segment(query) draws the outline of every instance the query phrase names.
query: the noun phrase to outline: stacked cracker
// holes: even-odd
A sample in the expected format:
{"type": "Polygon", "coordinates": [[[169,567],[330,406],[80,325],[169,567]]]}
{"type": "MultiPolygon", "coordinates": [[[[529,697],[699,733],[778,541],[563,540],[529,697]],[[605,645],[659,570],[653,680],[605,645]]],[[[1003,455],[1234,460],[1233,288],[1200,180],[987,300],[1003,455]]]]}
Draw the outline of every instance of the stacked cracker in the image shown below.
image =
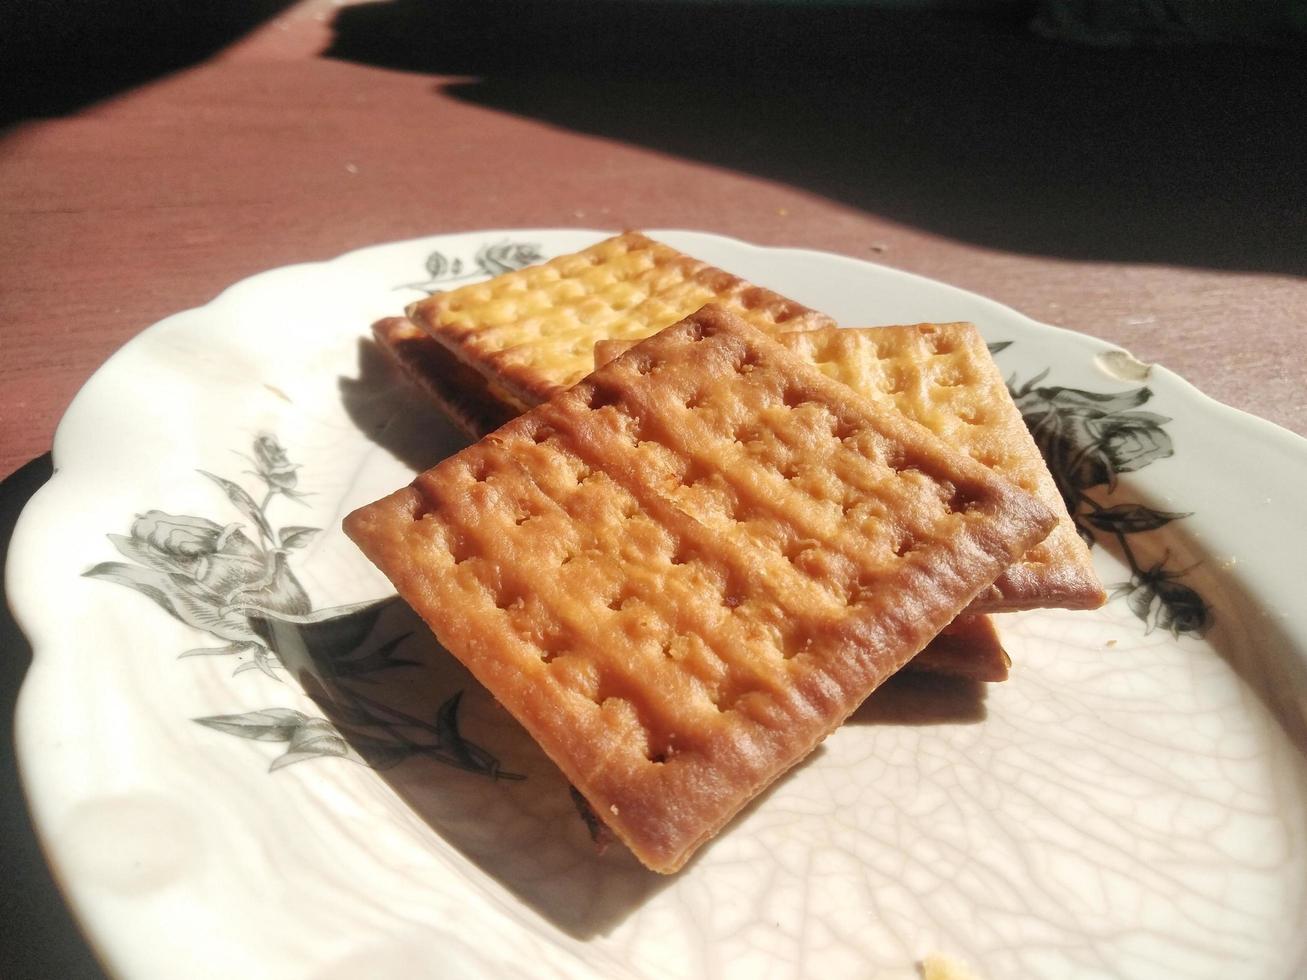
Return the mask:
{"type": "Polygon", "coordinates": [[[532,734],[612,831],[653,871],[673,872],[763,787],[803,757],[883,681],[933,643],[935,668],[967,673],[969,645],[994,635],[988,620],[960,613],[1043,604],[1090,605],[1101,595],[1078,538],[1050,537],[1070,522],[975,330],[959,324],[841,332],[820,314],[630,233],[581,253],[414,304],[407,320],[379,324],[378,339],[448,403],[457,392],[438,378],[463,377],[461,417],[468,426],[533,406],[394,494],[349,516],[345,529],[456,655],[532,734]],[[595,348],[597,341],[637,341],[629,350],[595,348]]]}

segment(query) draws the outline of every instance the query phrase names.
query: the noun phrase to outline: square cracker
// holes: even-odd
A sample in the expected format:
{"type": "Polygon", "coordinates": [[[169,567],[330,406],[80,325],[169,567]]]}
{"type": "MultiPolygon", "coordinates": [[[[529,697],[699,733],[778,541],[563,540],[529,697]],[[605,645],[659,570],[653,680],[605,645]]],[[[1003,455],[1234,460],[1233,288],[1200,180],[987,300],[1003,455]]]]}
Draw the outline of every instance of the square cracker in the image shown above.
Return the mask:
{"type": "MultiPolygon", "coordinates": [[[[495,391],[486,378],[457,361],[451,353],[404,317],[391,317],[373,324],[373,332],[379,345],[417,386],[425,391],[474,442],[518,415],[518,411],[495,391]]],[[[960,617],[936,637],[906,666],[913,670],[988,682],[1001,682],[1008,678],[1010,663],[994,625],[988,616],[974,615],[960,617]]]]}
{"type": "MultiPolygon", "coordinates": [[[[390,317],[377,322],[372,329],[378,343],[408,377],[444,410],[473,441],[480,438],[517,416],[519,412],[497,392],[487,379],[464,365],[435,340],[403,317],[390,317]]],[[[1010,663],[994,624],[986,615],[962,616],[934,638],[906,667],[910,669],[986,682],[1001,682],[1008,678],[1010,663]]],[[[613,350],[602,364],[621,351],[613,350]]],[[[629,349],[629,341],[620,350],[629,349]]]]}
{"type": "Polygon", "coordinates": [[[1038,501],[901,416],[878,409],[724,311],[708,307],[650,339],[571,389],[426,472],[407,487],[348,516],[344,528],[453,653],[528,730],[621,840],[652,870],[671,873],[757,793],[827,736],[879,683],[907,662],[1007,566],[1054,525],[1055,517],[1038,501]]]}
{"type": "MultiPolygon", "coordinates": [[[[520,414],[481,375],[457,361],[450,352],[405,318],[393,317],[376,322],[372,329],[378,343],[417,386],[423,390],[475,441],[520,414]]],[[[911,669],[987,682],[999,682],[1007,680],[1010,663],[995,627],[988,616],[962,616],[936,637],[906,666],[911,669]]]]}
{"type": "Polygon", "coordinates": [[[975,600],[969,611],[992,612],[1051,607],[1092,610],[1107,601],[1088,549],[1075,528],[1050,472],[1012,398],[980,332],[970,323],[925,324],[824,330],[786,335],[779,340],[794,353],[874,402],[895,408],[973,458],[1025,489],[1058,515],[1058,525],[975,600]]]}
{"type": "MultiPolygon", "coordinates": [[[[803,359],[877,404],[893,407],[980,462],[1026,489],[1058,515],[1058,526],[974,601],[969,612],[996,612],[1049,607],[1088,609],[1100,607],[1106,599],[1087,547],[1076,530],[1047,466],[1017,409],[979,331],[970,323],[925,323],[913,325],[825,329],[777,336],[777,341],[803,359]]],[[[603,341],[595,345],[595,364],[605,363],[631,347],[628,341],[603,341]]]]}
{"type": "Polygon", "coordinates": [[[707,303],[719,304],[765,332],[798,331],[835,325],[833,319],[635,232],[627,232],[581,251],[434,296],[408,306],[407,316],[465,363],[502,387],[506,395],[521,412],[580,380],[593,369],[593,344],[604,338],[642,339],[685,317],[707,303]]]}

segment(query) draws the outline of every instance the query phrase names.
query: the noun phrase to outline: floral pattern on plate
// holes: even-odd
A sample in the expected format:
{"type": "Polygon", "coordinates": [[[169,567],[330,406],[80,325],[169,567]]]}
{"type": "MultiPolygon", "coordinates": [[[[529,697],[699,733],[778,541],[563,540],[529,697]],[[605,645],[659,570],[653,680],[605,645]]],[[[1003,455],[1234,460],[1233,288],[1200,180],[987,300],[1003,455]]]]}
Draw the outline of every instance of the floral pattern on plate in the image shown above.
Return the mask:
{"type": "Polygon", "coordinates": [[[297,469],[274,435],[261,433],[253,442],[250,472],[265,488],[259,501],[238,483],[203,470],[198,471],[218,486],[234,509],[250,523],[220,524],[206,518],[151,510],[135,519],[128,535],[108,534],[109,541],[133,563],[103,562],[84,573],[88,577],[124,585],[147,596],[175,619],[228,643],[186,650],[179,657],[230,656],[238,661],[234,676],[255,668],[276,680],[287,640],[309,656],[302,660],[340,721],[335,723],[290,707],[268,707],[193,719],[201,725],[249,740],[285,744],[285,751],[270,762],[270,772],[312,758],[337,757],[383,769],[418,756],[494,778],[521,779],[520,775],[502,771],[496,758],[460,735],[458,720],[461,691],[442,702],[432,721],[413,717],[358,690],[351,680],[368,678],[379,671],[418,664],[394,654],[408,634],[389,636],[367,655],[358,654],[388,600],[313,611],[310,598],[290,568],[290,553],[305,546],[321,529],[297,525],[274,527],[268,511],[275,498],[299,501],[297,469]]]}
{"type": "Polygon", "coordinates": [[[506,245],[530,243],[541,256],[576,251],[605,235],[597,230],[491,230],[376,246],[324,263],[271,270],[148,330],[112,358],[75,399],[55,438],[56,473],[19,520],[9,558],[8,596],[36,654],[21,694],[15,736],[34,822],[77,917],[111,972],[135,978],[520,976],[606,978],[910,978],[932,950],[963,958],[983,977],[1282,979],[1307,975],[1307,718],[1307,616],[1297,586],[1299,506],[1307,469],[1304,440],[1212,403],[1160,367],[1128,384],[1098,368],[1103,343],[1035,323],[989,300],[891,269],[828,254],[764,248],[700,233],[650,230],[653,237],[824,310],[842,323],[973,320],[988,338],[1013,341],[998,357],[1029,420],[1064,448],[1049,455],[1106,582],[1131,588],[1097,612],[1040,610],[1003,616],[1012,679],[983,690],[896,678],[671,879],[653,879],[615,848],[598,857],[554,767],[413,618],[337,529],[344,513],[393,489],[460,443],[439,415],[395,386],[367,340],[367,324],[486,261],[516,261],[506,245]],[[468,740],[528,779],[488,779],[491,762],[457,747],[468,740]],[[174,659],[184,651],[240,645],[242,651],[174,659]]]}

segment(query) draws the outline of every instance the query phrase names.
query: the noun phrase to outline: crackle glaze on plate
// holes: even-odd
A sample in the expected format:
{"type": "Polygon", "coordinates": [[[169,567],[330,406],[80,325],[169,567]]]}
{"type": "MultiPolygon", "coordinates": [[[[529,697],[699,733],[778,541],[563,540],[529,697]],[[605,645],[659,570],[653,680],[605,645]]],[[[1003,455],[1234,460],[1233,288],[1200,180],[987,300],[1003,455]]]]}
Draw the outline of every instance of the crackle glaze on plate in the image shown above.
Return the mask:
{"type": "Polygon", "coordinates": [[[387,245],[259,275],[142,333],[87,382],[55,439],[56,476],[32,501],[14,535],[7,588],[35,652],[17,722],[20,763],[36,822],[56,874],[102,961],[123,977],[914,977],[923,955],[943,950],[987,977],[1286,978],[1307,975],[1307,607],[1301,599],[1302,487],[1307,484],[1307,441],[1213,402],[1164,369],[1124,382],[1100,342],[1038,324],[989,300],[894,270],[817,252],[765,249],[706,234],[653,231],[654,236],[853,324],[968,319],[980,325],[1086,534],[1114,599],[1099,612],[1040,611],[1001,618],[1013,679],[987,688],[897,678],[673,878],[650,875],[618,848],[596,855],[559,776],[528,740],[398,604],[358,605],[388,596],[389,587],[338,531],[345,512],[390,491],[461,443],[445,420],[394,380],[367,338],[368,323],[439,287],[584,247],[602,236],[585,230],[517,230],[453,235],[387,245]]]}

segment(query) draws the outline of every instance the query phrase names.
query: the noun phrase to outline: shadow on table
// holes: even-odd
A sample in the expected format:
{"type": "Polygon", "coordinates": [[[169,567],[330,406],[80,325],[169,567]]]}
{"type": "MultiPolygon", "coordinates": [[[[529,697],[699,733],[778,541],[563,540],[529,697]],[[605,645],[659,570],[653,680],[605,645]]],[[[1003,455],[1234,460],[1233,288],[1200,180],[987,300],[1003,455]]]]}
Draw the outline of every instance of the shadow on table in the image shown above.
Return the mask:
{"type": "MultiPolygon", "coordinates": [[[[336,15],[330,57],[434,74],[478,76],[441,87],[458,99],[793,185],[914,227],[1000,249],[1077,259],[1150,262],[1299,274],[1307,269],[1307,63],[1300,51],[1216,46],[1134,49],[1079,48],[1035,37],[1025,26],[1023,4],[984,18],[884,9],[869,4],[615,3],[604,0],[393,0],[345,8],[336,15]]],[[[531,171],[529,148],[503,166],[515,181],[531,171]]]]}
{"type": "Polygon", "coordinates": [[[293,0],[224,0],[218,3],[182,2],[175,0],[132,0],[126,3],[107,3],[102,0],[8,0],[0,6],[0,60],[5,78],[0,90],[0,128],[23,119],[62,115],[211,56],[286,7],[293,0]]]}
{"type": "MultiPolygon", "coordinates": [[[[3,843],[4,886],[0,890],[0,978],[57,977],[72,980],[98,980],[104,976],[78,930],[56,886],[36,839],[19,780],[14,749],[14,710],[18,691],[32,659],[31,647],[19,629],[5,597],[0,603],[0,839],[3,843]]],[[[4,582],[10,541],[19,514],[30,498],[52,475],[52,460],[48,453],[32,461],[0,482],[0,592],[4,582]]]]}

